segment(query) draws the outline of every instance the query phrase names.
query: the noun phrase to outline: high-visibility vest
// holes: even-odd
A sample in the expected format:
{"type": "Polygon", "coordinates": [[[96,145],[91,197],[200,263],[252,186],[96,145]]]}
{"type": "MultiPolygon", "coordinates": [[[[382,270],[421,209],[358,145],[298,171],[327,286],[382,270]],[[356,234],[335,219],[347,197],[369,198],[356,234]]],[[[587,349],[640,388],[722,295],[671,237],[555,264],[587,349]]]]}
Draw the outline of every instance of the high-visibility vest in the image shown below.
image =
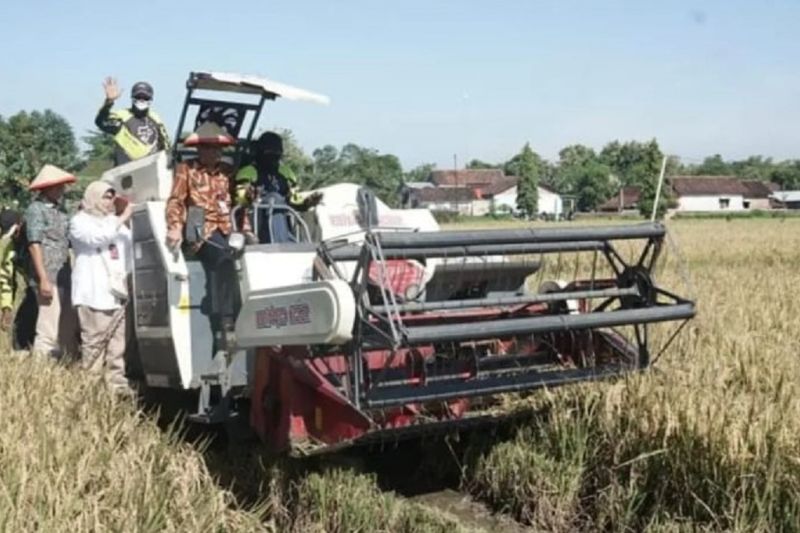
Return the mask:
{"type": "MultiPolygon", "coordinates": [[[[122,126],[114,136],[114,140],[125,152],[131,160],[139,159],[150,154],[152,147],[143,142],[128,129],[127,122],[135,115],[128,109],[113,110],[110,115],[114,118],[122,121],[122,126]]],[[[148,109],[148,117],[156,124],[160,136],[164,142],[164,150],[169,151],[169,140],[165,125],[157,113],[148,109]]]]}
{"type": "MultiPolygon", "coordinates": [[[[258,175],[257,169],[253,164],[240,168],[236,175],[236,202],[240,205],[246,204],[246,195],[247,187],[257,181],[258,175]]],[[[297,178],[294,172],[286,165],[280,164],[277,172],[286,179],[288,187],[288,196],[287,201],[292,204],[298,204],[302,202],[296,191],[297,182],[297,178]]]]}

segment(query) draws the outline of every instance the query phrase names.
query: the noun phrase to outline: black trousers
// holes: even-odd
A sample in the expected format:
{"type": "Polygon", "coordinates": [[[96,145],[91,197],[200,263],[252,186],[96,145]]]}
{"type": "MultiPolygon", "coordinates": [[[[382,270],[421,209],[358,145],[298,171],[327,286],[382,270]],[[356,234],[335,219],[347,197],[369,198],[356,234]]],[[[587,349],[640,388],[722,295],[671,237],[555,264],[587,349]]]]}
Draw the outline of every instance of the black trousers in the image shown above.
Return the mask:
{"type": "Polygon", "coordinates": [[[197,256],[203,266],[206,277],[206,296],[203,301],[202,308],[204,313],[208,315],[215,341],[214,350],[226,349],[224,333],[233,330],[236,316],[241,305],[241,299],[238,281],[235,269],[233,250],[228,246],[227,237],[217,230],[207,240],[197,252],[197,256]]]}
{"type": "Polygon", "coordinates": [[[38,308],[36,292],[32,287],[28,286],[25,291],[24,296],[16,312],[14,320],[14,330],[13,347],[17,350],[27,350],[31,348],[34,342],[38,315],[38,308]]]}

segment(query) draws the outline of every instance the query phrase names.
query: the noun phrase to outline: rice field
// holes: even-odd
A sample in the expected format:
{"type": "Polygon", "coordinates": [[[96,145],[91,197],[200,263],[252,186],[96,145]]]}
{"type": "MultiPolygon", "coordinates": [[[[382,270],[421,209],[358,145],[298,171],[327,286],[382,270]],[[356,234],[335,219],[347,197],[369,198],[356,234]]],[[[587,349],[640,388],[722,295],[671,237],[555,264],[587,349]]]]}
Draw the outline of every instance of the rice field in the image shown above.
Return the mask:
{"type": "MultiPolygon", "coordinates": [[[[683,331],[653,371],[622,380],[547,391],[508,400],[509,409],[535,409],[537,416],[505,436],[478,434],[445,453],[439,445],[412,466],[438,476],[437,468],[457,472],[457,489],[535,531],[800,531],[800,364],[797,333],[800,329],[800,301],[795,292],[800,280],[800,219],[673,221],[668,227],[676,247],[667,247],[659,282],[684,294],[689,288],[698,305],[698,317],[683,331]]],[[[367,466],[318,462],[310,466],[267,457],[252,449],[215,451],[172,430],[165,430],[131,404],[112,399],[94,380],[76,370],[9,354],[0,360],[0,530],[15,531],[469,531],[469,521],[424,505],[424,497],[408,500],[385,488],[367,466]]]]}
{"type": "MultiPolygon", "coordinates": [[[[792,531],[800,529],[800,448],[798,441],[800,398],[800,368],[797,348],[800,325],[800,303],[795,292],[800,277],[797,272],[800,223],[790,220],[676,221],[668,226],[684,257],[699,314],[659,362],[655,371],[617,382],[559,390],[533,399],[550,413],[540,425],[522,428],[512,440],[492,445],[473,463],[465,483],[475,494],[526,523],[545,530],[666,531],[709,529],[715,531],[792,531]]],[[[666,250],[666,267],[658,280],[668,287],[684,285],[674,250],[666,250]]]]}

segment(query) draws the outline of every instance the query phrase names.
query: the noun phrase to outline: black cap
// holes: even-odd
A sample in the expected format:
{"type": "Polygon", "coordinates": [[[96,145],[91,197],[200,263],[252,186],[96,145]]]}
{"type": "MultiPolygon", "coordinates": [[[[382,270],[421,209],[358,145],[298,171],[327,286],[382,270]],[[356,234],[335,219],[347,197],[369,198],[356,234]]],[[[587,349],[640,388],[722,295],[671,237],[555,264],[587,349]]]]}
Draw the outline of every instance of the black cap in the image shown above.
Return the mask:
{"type": "Polygon", "coordinates": [[[134,84],[131,90],[131,94],[132,98],[140,98],[153,99],[153,89],[151,85],[146,82],[141,81],[134,84]]]}

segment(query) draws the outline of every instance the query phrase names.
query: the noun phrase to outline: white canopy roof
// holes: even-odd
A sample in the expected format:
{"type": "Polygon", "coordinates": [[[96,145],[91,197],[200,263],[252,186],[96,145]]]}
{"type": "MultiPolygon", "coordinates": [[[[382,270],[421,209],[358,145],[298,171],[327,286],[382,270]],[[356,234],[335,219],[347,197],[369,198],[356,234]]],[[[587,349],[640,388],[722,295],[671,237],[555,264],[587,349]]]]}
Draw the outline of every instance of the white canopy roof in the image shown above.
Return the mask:
{"type": "Polygon", "coordinates": [[[327,96],[260,77],[233,73],[211,72],[194,72],[191,77],[195,87],[199,89],[216,90],[252,94],[264,94],[271,98],[281,97],[294,101],[306,101],[326,105],[330,104],[330,100],[327,96]]]}

